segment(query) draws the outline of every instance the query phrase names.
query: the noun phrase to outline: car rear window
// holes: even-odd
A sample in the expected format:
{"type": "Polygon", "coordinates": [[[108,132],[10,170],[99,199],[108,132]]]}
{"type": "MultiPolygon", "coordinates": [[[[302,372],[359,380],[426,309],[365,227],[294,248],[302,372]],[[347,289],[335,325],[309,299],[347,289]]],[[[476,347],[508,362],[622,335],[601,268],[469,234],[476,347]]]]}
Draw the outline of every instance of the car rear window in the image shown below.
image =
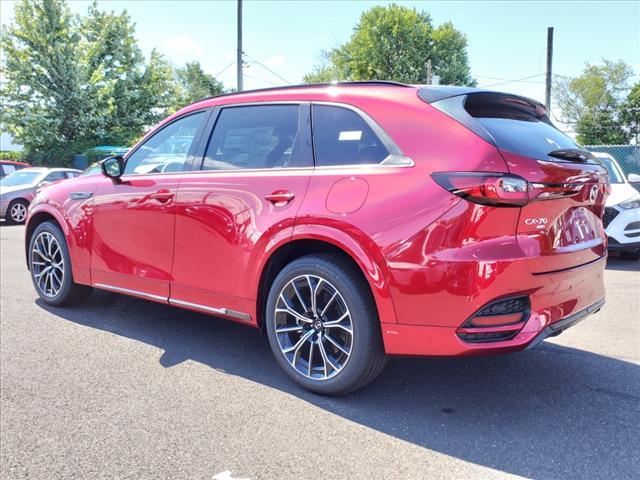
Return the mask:
{"type": "Polygon", "coordinates": [[[521,155],[550,161],[549,153],[555,150],[580,148],[574,141],[555,127],[549,119],[543,106],[535,101],[514,95],[490,92],[479,92],[434,102],[433,106],[448,114],[479,135],[494,144],[500,149],[521,155]]]}

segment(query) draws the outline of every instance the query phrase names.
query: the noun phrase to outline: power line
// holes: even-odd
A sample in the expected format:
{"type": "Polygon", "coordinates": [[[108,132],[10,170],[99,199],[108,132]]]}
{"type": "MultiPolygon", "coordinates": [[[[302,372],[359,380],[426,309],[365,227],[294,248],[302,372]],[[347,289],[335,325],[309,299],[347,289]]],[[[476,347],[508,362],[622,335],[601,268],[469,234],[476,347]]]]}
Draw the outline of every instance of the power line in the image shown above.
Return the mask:
{"type": "Polygon", "coordinates": [[[250,64],[255,64],[265,69],[273,75],[288,84],[292,86],[293,82],[291,82],[277,73],[267,66],[265,65],[261,62],[252,58],[245,54],[248,58],[251,58],[250,64]]]}
{"type": "Polygon", "coordinates": [[[235,60],[230,63],[218,73],[215,76],[214,74],[214,78],[218,79],[216,78],[218,77],[227,70],[233,65],[236,63],[235,60]]]}
{"type": "Polygon", "coordinates": [[[244,77],[245,77],[258,81],[262,82],[267,84],[276,86],[281,84],[275,82],[266,80],[244,73],[244,77]]]}
{"type": "MultiPolygon", "coordinates": [[[[537,74],[515,79],[510,80],[498,83],[491,84],[485,85],[480,86],[480,88],[485,88],[497,86],[511,83],[520,82],[541,76],[542,75],[546,75],[543,73],[537,73],[537,74]]],[[[543,82],[538,82],[541,83],[545,83],[543,82]]]]}
{"type": "Polygon", "coordinates": [[[512,83],[510,82],[532,83],[544,83],[543,81],[533,80],[521,80],[505,78],[495,77],[480,75],[474,75],[475,77],[482,78],[490,80],[502,81],[512,83]]]}

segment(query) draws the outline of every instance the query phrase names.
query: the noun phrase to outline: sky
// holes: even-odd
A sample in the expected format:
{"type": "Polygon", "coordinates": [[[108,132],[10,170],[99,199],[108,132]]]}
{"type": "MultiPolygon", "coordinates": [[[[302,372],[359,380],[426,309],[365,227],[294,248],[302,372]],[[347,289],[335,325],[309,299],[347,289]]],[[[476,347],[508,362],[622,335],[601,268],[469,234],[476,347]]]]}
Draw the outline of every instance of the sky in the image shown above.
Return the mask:
{"type": "MultiPolygon", "coordinates": [[[[400,4],[429,12],[435,26],[448,21],[467,36],[472,75],[480,86],[488,86],[544,101],[544,78],[547,26],[555,27],[553,72],[573,77],[580,74],[586,62],[597,63],[603,58],[628,62],[640,75],[640,1],[450,1],[395,1],[400,4]]],[[[244,69],[246,89],[300,82],[319,60],[321,51],[338,45],[348,40],[362,13],[372,6],[390,3],[375,1],[274,1],[244,0],[243,5],[243,48],[248,66],[244,69]],[[256,61],[266,65],[271,71],[259,65],[256,61]]],[[[99,0],[99,7],[106,10],[127,10],[136,24],[136,36],[145,55],[155,47],[177,66],[196,59],[207,72],[217,76],[228,87],[235,87],[236,1],[119,0],[99,0]]],[[[0,0],[1,24],[11,23],[15,1],[0,0]]],[[[70,6],[76,13],[85,13],[90,1],[70,0],[70,6]]]]}

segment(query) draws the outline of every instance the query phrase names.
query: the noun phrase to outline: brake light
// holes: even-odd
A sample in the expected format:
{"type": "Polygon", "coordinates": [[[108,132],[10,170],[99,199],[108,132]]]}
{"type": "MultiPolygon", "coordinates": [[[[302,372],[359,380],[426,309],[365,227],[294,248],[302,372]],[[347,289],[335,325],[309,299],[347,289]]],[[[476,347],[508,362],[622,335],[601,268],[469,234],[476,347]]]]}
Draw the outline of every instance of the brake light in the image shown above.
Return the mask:
{"type": "Polygon", "coordinates": [[[432,178],[441,186],[450,192],[462,198],[478,204],[503,207],[520,207],[526,205],[529,200],[529,184],[524,178],[514,175],[503,173],[465,172],[437,172],[432,174],[432,178]]]}

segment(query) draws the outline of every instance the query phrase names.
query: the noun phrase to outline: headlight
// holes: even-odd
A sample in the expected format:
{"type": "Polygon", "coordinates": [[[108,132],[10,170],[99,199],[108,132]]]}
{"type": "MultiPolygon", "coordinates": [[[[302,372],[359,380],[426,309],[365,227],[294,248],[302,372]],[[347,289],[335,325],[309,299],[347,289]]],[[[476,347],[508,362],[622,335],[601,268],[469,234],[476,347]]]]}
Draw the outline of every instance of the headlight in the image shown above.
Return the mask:
{"type": "Polygon", "coordinates": [[[620,207],[624,209],[631,209],[640,208],[640,197],[637,197],[620,204],[619,205],[620,207]]]}

